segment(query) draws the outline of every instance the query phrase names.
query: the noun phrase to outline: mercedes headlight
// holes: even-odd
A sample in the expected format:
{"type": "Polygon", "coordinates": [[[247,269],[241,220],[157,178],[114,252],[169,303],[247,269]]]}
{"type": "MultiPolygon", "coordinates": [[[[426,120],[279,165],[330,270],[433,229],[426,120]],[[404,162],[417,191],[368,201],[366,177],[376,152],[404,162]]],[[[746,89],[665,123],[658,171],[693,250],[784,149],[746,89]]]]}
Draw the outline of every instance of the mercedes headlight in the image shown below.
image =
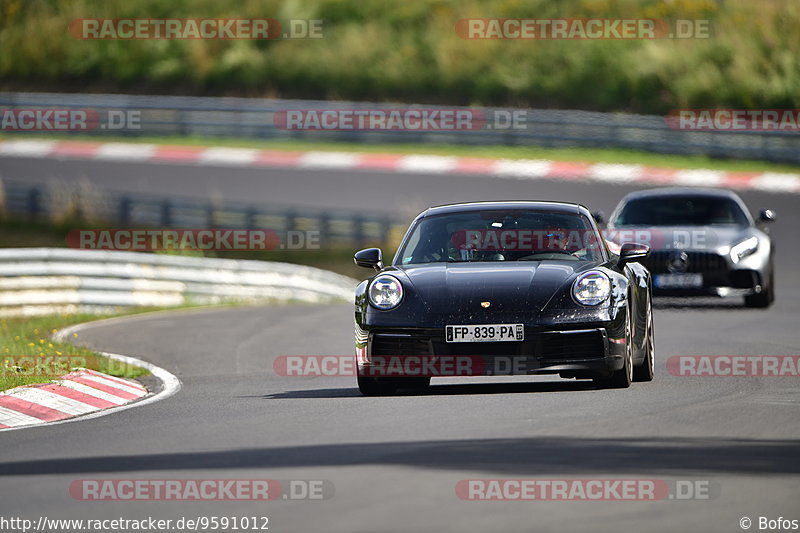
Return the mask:
{"type": "Polygon", "coordinates": [[[370,285],[368,291],[369,302],[375,307],[382,310],[386,310],[394,308],[401,302],[403,295],[403,289],[402,285],[398,279],[392,276],[386,275],[380,275],[373,280],[370,285]]]}
{"type": "Polygon", "coordinates": [[[731,247],[730,252],[730,257],[733,262],[736,263],[743,258],[755,252],[758,247],[758,239],[756,236],[752,236],[731,247]]]}
{"type": "Polygon", "coordinates": [[[609,298],[611,291],[611,285],[610,280],[606,274],[596,271],[581,274],[575,281],[573,285],[573,296],[576,301],[583,305],[592,306],[600,304],[609,298]]]}

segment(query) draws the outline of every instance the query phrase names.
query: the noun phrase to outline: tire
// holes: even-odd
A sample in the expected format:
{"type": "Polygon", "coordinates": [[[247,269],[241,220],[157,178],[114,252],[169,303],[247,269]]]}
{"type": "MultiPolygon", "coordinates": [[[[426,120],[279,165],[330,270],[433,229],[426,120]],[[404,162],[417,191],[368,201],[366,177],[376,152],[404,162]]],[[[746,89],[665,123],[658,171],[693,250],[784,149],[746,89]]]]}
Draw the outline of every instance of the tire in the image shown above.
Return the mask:
{"type": "Polygon", "coordinates": [[[640,366],[634,368],[633,373],[633,381],[638,382],[645,382],[652,381],[654,377],[654,333],[652,313],[652,308],[649,301],[646,327],[645,352],[645,356],[644,360],[640,366]]]}
{"type": "Polygon", "coordinates": [[[418,392],[427,390],[430,386],[431,378],[429,377],[423,377],[419,378],[404,378],[396,382],[398,389],[410,389],[418,392]]]}
{"type": "Polygon", "coordinates": [[[633,355],[631,318],[628,310],[626,310],[626,345],[623,368],[613,372],[608,378],[595,378],[594,383],[598,388],[607,389],[614,389],[629,388],[633,380],[633,366],[632,355],[633,355]]]}
{"type": "Polygon", "coordinates": [[[379,378],[358,376],[357,378],[359,391],[365,396],[371,397],[380,396],[389,396],[395,394],[397,390],[397,385],[395,381],[390,380],[383,378],[379,378]]]}
{"type": "Polygon", "coordinates": [[[775,292],[775,278],[773,269],[771,267],[769,277],[769,282],[763,287],[761,292],[753,295],[745,296],[745,307],[754,308],[767,308],[774,302],[775,292]]]}

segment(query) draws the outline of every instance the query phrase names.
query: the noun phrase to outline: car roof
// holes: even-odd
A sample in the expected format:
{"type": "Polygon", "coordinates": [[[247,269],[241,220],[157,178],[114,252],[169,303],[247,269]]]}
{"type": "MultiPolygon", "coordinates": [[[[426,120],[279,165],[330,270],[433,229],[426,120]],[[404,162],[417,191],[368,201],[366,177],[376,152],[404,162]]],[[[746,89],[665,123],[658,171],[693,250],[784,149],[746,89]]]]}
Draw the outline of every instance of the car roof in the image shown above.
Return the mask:
{"type": "Polygon", "coordinates": [[[612,213],[609,219],[609,226],[614,226],[613,222],[617,217],[619,213],[628,202],[639,199],[648,198],[692,196],[694,197],[725,198],[729,199],[737,203],[752,227],[753,219],[747,206],[738,194],[731,190],[719,188],[685,187],[661,187],[632,192],[623,197],[612,213]]]}
{"type": "Polygon", "coordinates": [[[656,188],[637,191],[627,194],[622,201],[626,201],[634,199],[658,197],[679,196],[700,196],[724,198],[730,198],[739,201],[740,197],[734,192],[728,189],[712,188],[688,187],[665,187],[661,188],[656,188]]]}
{"type": "Polygon", "coordinates": [[[532,210],[574,214],[582,214],[589,215],[589,211],[586,207],[576,203],[545,201],[486,201],[482,202],[474,202],[450,204],[431,207],[419,214],[417,218],[445,214],[449,214],[474,211],[479,210],[532,210]]]}

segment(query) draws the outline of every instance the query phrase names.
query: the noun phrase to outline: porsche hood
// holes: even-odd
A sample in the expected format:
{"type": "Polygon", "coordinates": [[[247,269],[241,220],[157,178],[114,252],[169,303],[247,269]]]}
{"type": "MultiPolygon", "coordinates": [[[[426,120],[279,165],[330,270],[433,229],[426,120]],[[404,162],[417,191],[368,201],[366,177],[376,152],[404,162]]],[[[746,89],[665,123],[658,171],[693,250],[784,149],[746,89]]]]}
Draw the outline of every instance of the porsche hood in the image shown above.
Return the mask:
{"type": "Polygon", "coordinates": [[[574,278],[577,274],[597,266],[595,262],[571,261],[543,261],[539,262],[511,262],[437,263],[396,268],[400,277],[406,277],[411,286],[410,297],[422,303],[428,313],[439,315],[468,312],[480,313],[482,309],[491,309],[492,314],[538,310],[544,310],[551,301],[559,301],[557,297],[569,289],[574,278]]]}

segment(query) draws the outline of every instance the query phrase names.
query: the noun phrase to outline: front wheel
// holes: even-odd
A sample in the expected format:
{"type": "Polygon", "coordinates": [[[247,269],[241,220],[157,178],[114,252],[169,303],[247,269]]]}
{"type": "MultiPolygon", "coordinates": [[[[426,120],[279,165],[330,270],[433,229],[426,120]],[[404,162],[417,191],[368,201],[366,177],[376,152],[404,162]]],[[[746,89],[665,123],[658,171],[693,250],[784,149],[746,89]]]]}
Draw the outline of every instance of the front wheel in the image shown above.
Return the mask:
{"type": "Polygon", "coordinates": [[[745,306],[751,308],[768,308],[773,303],[775,294],[775,279],[774,272],[771,268],[770,272],[768,284],[762,287],[761,293],[745,296],[745,306]]]}
{"type": "Polygon", "coordinates": [[[615,371],[608,377],[594,379],[594,384],[600,388],[629,388],[633,380],[633,363],[632,356],[633,352],[631,319],[628,308],[626,311],[626,347],[624,357],[623,367],[615,371]]]}
{"type": "Polygon", "coordinates": [[[647,321],[646,325],[645,356],[641,366],[634,368],[633,377],[635,382],[643,382],[652,381],[654,377],[654,334],[652,312],[652,308],[648,307],[647,321]]]}

